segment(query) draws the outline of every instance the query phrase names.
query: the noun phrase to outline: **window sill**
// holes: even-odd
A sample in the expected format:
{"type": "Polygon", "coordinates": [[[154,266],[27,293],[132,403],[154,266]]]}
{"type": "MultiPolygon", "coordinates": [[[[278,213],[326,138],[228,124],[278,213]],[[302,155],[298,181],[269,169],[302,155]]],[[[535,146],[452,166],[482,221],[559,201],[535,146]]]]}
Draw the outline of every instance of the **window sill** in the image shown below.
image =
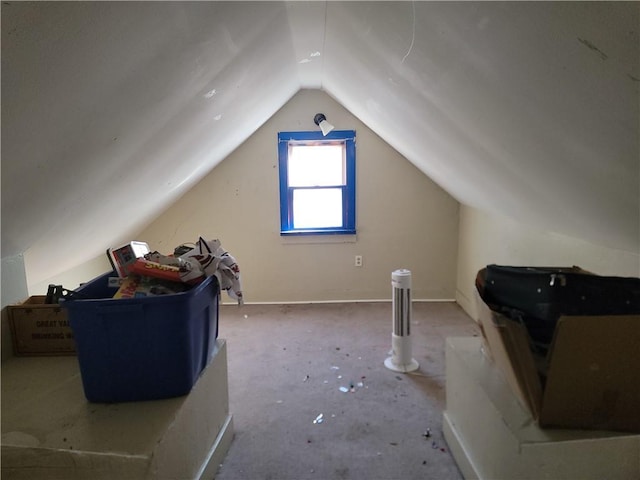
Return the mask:
{"type": "Polygon", "coordinates": [[[281,230],[280,235],[283,236],[304,236],[315,235],[319,236],[332,235],[356,235],[356,229],[347,229],[341,228],[339,229],[317,229],[295,230],[281,230]]]}
{"type": "Polygon", "coordinates": [[[328,244],[351,243],[355,243],[357,240],[357,235],[355,233],[338,233],[334,232],[328,233],[306,232],[301,234],[300,232],[281,232],[282,243],[286,245],[289,244],[328,244]]]}

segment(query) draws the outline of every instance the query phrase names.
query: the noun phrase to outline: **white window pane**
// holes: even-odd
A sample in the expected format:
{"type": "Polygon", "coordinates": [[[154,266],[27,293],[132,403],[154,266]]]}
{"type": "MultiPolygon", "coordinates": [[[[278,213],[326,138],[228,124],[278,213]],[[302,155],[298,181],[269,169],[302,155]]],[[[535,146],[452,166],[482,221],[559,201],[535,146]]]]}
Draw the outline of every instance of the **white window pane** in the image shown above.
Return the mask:
{"type": "Polygon", "coordinates": [[[288,181],[290,187],[345,185],[343,153],[344,145],[292,145],[290,151],[288,162],[288,181]]]}
{"type": "Polygon", "coordinates": [[[312,228],[335,227],[342,227],[342,189],[334,188],[336,189],[302,189],[293,191],[293,224],[294,228],[312,228]]]}

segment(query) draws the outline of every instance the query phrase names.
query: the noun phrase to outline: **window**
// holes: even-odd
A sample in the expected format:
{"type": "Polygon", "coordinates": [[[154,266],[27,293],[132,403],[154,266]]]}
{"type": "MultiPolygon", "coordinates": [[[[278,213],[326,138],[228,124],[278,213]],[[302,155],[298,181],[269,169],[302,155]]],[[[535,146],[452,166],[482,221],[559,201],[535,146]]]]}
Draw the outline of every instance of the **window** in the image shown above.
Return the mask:
{"type": "Polygon", "coordinates": [[[280,188],[281,235],[302,234],[355,234],[355,130],[331,131],[324,137],[320,131],[300,132],[279,132],[278,137],[278,145],[280,188]]]}

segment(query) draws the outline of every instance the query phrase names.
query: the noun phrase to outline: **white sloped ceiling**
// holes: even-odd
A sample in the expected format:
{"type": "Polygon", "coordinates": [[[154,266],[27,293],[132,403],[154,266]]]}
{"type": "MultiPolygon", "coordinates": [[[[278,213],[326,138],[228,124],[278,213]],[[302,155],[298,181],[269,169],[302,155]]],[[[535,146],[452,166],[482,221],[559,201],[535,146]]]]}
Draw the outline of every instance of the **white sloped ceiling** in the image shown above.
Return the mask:
{"type": "Polygon", "coordinates": [[[639,85],[639,3],[506,2],[8,2],[2,3],[2,258],[25,252],[37,271],[28,272],[34,283],[99,255],[108,247],[127,241],[245,140],[301,88],[322,88],[461,202],[547,230],[563,233],[614,248],[637,252],[640,242],[639,85]]]}
{"type": "Polygon", "coordinates": [[[603,245],[638,252],[640,244],[640,162],[638,141],[639,69],[638,4],[574,2],[381,3],[353,3],[329,5],[323,88],[461,202],[553,231],[562,232],[603,245]]]}
{"type": "Polygon", "coordinates": [[[157,2],[38,2],[23,4],[2,5],[2,256],[28,251],[29,264],[40,266],[29,274],[32,281],[41,280],[96,256],[107,248],[129,240],[143,225],[160,213],[247,138],[299,89],[294,52],[283,3],[157,2]]]}

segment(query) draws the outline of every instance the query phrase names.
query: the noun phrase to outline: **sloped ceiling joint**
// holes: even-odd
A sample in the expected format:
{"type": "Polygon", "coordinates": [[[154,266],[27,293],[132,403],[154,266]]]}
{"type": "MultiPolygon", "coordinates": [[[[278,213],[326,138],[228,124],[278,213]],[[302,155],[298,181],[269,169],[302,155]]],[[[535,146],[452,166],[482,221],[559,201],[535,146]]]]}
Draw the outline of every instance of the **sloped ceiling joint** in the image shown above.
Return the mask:
{"type": "Polygon", "coordinates": [[[322,81],[325,62],[325,42],[327,33],[326,28],[327,2],[304,2],[295,1],[286,3],[287,16],[293,45],[300,84],[300,88],[307,89],[323,89],[322,81]]]}

